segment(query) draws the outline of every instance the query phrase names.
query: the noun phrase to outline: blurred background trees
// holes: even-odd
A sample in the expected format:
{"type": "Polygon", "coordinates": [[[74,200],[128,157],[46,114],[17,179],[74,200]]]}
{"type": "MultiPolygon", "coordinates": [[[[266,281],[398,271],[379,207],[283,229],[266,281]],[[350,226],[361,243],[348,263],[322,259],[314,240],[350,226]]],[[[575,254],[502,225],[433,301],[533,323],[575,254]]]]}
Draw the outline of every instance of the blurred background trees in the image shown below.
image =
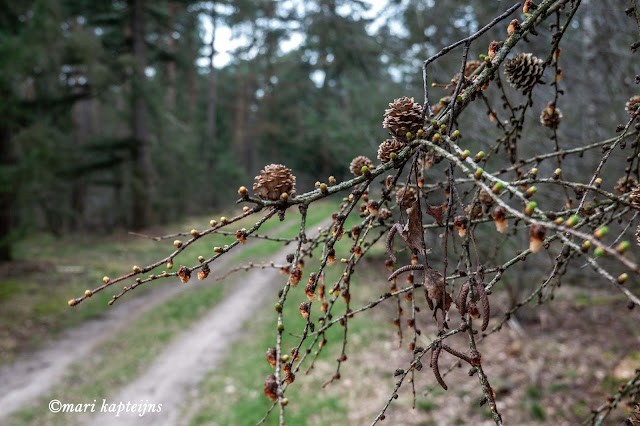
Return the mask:
{"type": "MultiPolygon", "coordinates": [[[[471,33],[512,4],[505,2],[378,0],[316,0],[308,1],[228,0],[212,2],[181,0],[142,1],[36,0],[6,0],[0,11],[0,210],[0,261],[11,257],[11,242],[31,229],[45,229],[57,234],[75,230],[101,231],[123,226],[134,229],[193,213],[202,213],[217,205],[234,201],[238,184],[248,185],[263,165],[275,161],[294,169],[301,190],[310,189],[315,181],[333,174],[338,180],[348,174],[349,160],[360,153],[372,157],[384,137],[381,112],[394,97],[415,96],[421,101],[421,62],[440,48],[471,33]]],[[[628,54],[636,25],[613,0],[586,1],[573,24],[582,28],[568,33],[560,62],[565,76],[560,84],[574,92],[558,102],[568,124],[559,129],[559,143],[604,137],[625,117],[624,102],[635,93],[633,56],[628,54]]],[[[479,105],[464,116],[465,128],[478,142],[495,140],[495,125],[479,105]]],[[[433,79],[447,84],[459,67],[457,55],[451,55],[430,72],[433,79]]],[[[532,120],[553,96],[553,87],[535,90],[532,120]]],[[[542,127],[520,136],[532,142],[549,138],[542,127]]],[[[532,52],[549,37],[532,38],[526,48],[532,52]]],[[[483,40],[504,39],[503,34],[489,32],[483,40]]],[[[579,159],[589,168],[600,157],[579,159]]],[[[436,97],[448,95],[447,89],[433,89],[436,97]]],[[[494,90],[496,108],[502,103],[494,90]]]]}

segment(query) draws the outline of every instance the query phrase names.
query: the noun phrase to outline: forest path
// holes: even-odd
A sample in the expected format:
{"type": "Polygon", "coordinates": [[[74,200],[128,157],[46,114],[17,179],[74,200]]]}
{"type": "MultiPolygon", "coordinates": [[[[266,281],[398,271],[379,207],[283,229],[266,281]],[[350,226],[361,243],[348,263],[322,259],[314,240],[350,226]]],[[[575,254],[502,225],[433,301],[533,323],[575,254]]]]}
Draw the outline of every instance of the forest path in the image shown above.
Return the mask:
{"type": "MultiPolygon", "coordinates": [[[[237,339],[243,335],[245,324],[252,317],[255,310],[266,303],[264,299],[276,301],[277,289],[286,280],[277,269],[253,269],[233,280],[234,291],[199,320],[171,342],[142,375],[108,400],[115,403],[148,404],[162,404],[161,412],[148,412],[141,416],[137,412],[121,413],[117,418],[114,413],[100,413],[85,416],[85,424],[114,425],[172,425],[183,424],[186,419],[179,418],[186,402],[198,393],[197,386],[206,373],[216,368],[226,355],[226,349],[237,339]]],[[[287,254],[292,252],[292,247],[285,247],[273,254],[272,260],[277,263],[284,262],[287,254]]],[[[328,222],[320,226],[326,226],[328,222]]]]}
{"type": "MultiPolygon", "coordinates": [[[[142,315],[192,287],[183,285],[177,280],[177,285],[166,285],[152,291],[120,301],[105,311],[104,315],[87,321],[81,325],[64,331],[59,338],[47,344],[45,348],[30,354],[23,355],[14,362],[0,367],[0,382],[5,391],[0,393],[0,424],[14,412],[26,406],[45,394],[67,374],[71,365],[90,356],[98,345],[116,335],[142,315]]],[[[231,256],[222,259],[215,269],[222,270],[231,267],[231,256]]],[[[283,224],[269,232],[275,234],[289,225],[283,224]]],[[[261,239],[248,241],[247,246],[260,243],[261,239]]],[[[227,301],[222,301],[220,306],[227,305],[227,301]]],[[[131,402],[140,401],[136,396],[131,402]]],[[[237,310],[243,306],[234,305],[237,310]]],[[[258,274],[264,274],[263,270],[258,274]]]]}

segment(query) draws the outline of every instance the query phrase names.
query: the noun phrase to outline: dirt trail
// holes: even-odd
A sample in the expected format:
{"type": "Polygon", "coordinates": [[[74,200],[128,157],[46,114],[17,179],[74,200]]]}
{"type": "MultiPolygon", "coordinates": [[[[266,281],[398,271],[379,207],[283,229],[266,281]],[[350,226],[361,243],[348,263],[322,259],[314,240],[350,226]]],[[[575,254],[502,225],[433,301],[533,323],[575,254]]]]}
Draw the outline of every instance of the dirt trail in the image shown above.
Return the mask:
{"type": "MultiPolygon", "coordinates": [[[[178,337],[158,356],[145,373],[125,388],[117,395],[109,399],[108,403],[155,404],[162,404],[162,412],[146,413],[142,416],[137,413],[122,413],[117,417],[112,413],[102,413],[86,417],[86,424],[113,425],[170,425],[183,424],[186,419],[178,419],[188,399],[197,393],[197,385],[207,372],[211,371],[227,355],[225,351],[233,341],[242,335],[246,321],[250,319],[256,309],[264,304],[266,298],[274,299],[276,290],[283,282],[283,278],[277,269],[253,269],[246,273],[241,271],[236,277],[234,284],[235,290],[201,319],[178,337]]],[[[292,251],[292,247],[286,247],[275,253],[271,260],[277,263],[283,262],[287,254],[292,251]]]]}
{"type": "Polygon", "coordinates": [[[79,326],[64,332],[60,338],[52,342],[44,349],[29,355],[24,356],[14,363],[3,366],[0,370],[0,382],[3,388],[11,391],[0,394],[0,423],[3,418],[45,393],[62,378],[70,364],[87,356],[96,345],[119,332],[128,323],[134,320],[145,312],[174,296],[188,287],[177,285],[175,286],[166,286],[142,295],[132,297],[106,310],[103,316],[85,322],[79,326]]]}
{"type": "MultiPolygon", "coordinates": [[[[147,413],[140,417],[137,413],[122,414],[118,417],[111,413],[87,416],[86,424],[113,425],[169,425],[182,424],[179,416],[186,400],[196,393],[198,382],[226,356],[226,350],[232,342],[242,334],[245,323],[259,306],[263,306],[266,298],[274,299],[276,288],[283,283],[283,278],[276,269],[255,269],[237,276],[235,284],[236,290],[190,328],[172,342],[155,360],[144,374],[125,388],[117,395],[110,398],[108,402],[162,404],[162,411],[158,413],[147,413]]],[[[292,248],[287,247],[276,254],[272,260],[281,263],[292,248]]]]}
{"type": "MultiPolygon", "coordinates": [[[[79,326],[64,332],[60,338],[50,343],[43,350],[23,356],[15,362],[0,368],[0,382],[4,391],[0,393],[0,424],[11,414],[43,395],[66,374],[71,364],[90,355],[96,346],[116,334],[141,315],[180,293],[193,287],[182,285],[178,281],[178,285],[167,285],[141,295],[137,295],[121,301],[105,311],[103,316],[86,322],[79,326]]],[[[194,340],[179,343],[178,348],[183,347],[188,354],[175,353],[173,358],[160,357],[171,362],[166,365],[166,371],[171,372],[179,369],[181,357],[194,355],[192,348],[198,347],[193,342],[205,337],[209,337],[210,329],[206,333],[197,335],[194,340]]],[[[242,303],[250,304],[252,298],[243,293],[239,299],[234,292],[229,298],[240,302],[221,303],[221,307],[225,309],[224,316],[228,313],[227,306],[237,310],[247,309],[242,303]]],[[[230,260],[224,260],[216,266],[222,271],[230,266],[230,260]]],[[[227,335],[227,330],[221,335],[214,338],[223,340],[227,335]]],[[[286,226],[284,224],[271,232],[275,233],[286,226]]],[[[132,397],[132,402],[139,402],[140,397],[132,397]]],[[[259,271],[257,276],[268,275],[263,271],[259,271]]],[[[251,288],[259,292],[260,288],[253,285],[251,288]]],[[[254,244],[260,241],[251,240],[248,244],[254,244]]],[[[212,318],[210,313],[202,321],[212,318]]],[[[168,349],[175,351],[175,343],[168,349]]],[[[217,357],[215,353],[205,357],[217,357]]],[[[225,329],[216,325],[216,329],[225,329]]],[[[212,314],[219,310],[214,308],[212,314]]],[[[244,285],[240,289],[247,289],[244,285]]]]}

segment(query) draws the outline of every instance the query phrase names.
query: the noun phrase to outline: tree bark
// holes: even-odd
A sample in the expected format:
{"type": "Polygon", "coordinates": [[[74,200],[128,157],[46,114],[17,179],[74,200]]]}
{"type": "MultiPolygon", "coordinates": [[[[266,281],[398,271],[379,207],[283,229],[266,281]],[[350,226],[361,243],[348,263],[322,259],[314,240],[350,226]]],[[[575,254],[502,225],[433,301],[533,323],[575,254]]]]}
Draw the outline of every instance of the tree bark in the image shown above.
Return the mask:
{"type": "MultiPolygon", "coordinates": [[[[247,112],[246,103],[246,90],[247,78],[242,70],[246,65],[242,62],[238,65],[236,95],[234,108],[235,110],[233,138],[233,146],[236,152],[237,157],[240,158],[245,159],[245,145],[246,117],[247,112]]],[[[243,168],[248,172],[246,161],[244,161],[243,168]]]]}
{"type": "MultiPolygon", "coordinates": [[[[211,13],[212,27],[212,36],[210,46],[209,68],[208,83],[207,110],[207,139],[206,144],[209,149],[208,151],[214,151],[211,149],[215,146],[216,136],[216,77],[216,71],[214,65],[215,48],[214,45],[215,41],[216,21],[215,9],[211,13]]],[[[212,175],[213,173],[213,166],[214,168],[213,156],[209,156],[209,169],[212,175]]]]}
{"type": "Polygon", "coordinates": [[[138,229],[148,225],[151,221],[152,165],[150,155],[150,147],[147,126],[147,107],[144,92],[146,58],[145,35],[144,4],[143,0],[129,0],[132,35],[132,47],[135,65],[133,75],[131,104],[132,102],[132,131],[133,141],[132,145],[133,173],[132,193],[133,197],[132,214],[132,227],[138,229]]]}
{"type": "Polygon", "coordinates": [[[197,78],[198,78],[196,61],[198,57],[198,51],[196,39],[198,37],[196,28],[192,24],[191,19],[188,25],[187,23],[186,33],[187,41],[187,46],[190,62],[187,72],[188,86],[188,123],[195,124],[197,119],[196,115],[197,101],[197,95],[196,91],[197,87],[197,78]]]}
{"type": "MultiPolygon", "coordinates": [[[[0,262],[12,260],[10,235],[12,230],[13,220],[13,205],[15,198],[15,190],[13,188],[0,192],[0,219],[0,262]]],[[[12,167],[15,163],[15,158],[10,143],[11,136],[5,121],[5,125],[0,124],[0,166],[12,167]]]]}
{"type": "MultiPolygon", "coordinates": [[[[173,58],[168,61],[166,66],[167,80],[167,85],[165,95],[165,106],[167,111],[171,113],[175,112],[176,96],[175,82],[176,80],[176,63],[173,58]]],[[[175,22],[177,11],[177,5],[174,1],[169,1],[167,6],[168,8],[169,21],[167,33],[167,49],[171,55],[175,55],[175,41],[173,35],[175,28],[175,22]]]]}
{"type": "MultiPolygon", "coordinates": [[[[71,113],[72,115],[73,131],[74,147],[83,156],[79,158],[80,162],[84,163],[86,159],[84,158],[85,154],[83,152],[89,142],[91,123],[91,106],[92,100],[87,98],[78,100],[73,104],[71,113]]],[[[75,230],[84,228],[85,198],[86,200],[86,181],[79,176],[74,178],[72,185],[71,197],[71,201],[73,212],[73,216],[71,224],[71,228],[75,230]]],[[[80,87],[74,87],[73,92],[78,93],[85,89],[80,87]]]]}

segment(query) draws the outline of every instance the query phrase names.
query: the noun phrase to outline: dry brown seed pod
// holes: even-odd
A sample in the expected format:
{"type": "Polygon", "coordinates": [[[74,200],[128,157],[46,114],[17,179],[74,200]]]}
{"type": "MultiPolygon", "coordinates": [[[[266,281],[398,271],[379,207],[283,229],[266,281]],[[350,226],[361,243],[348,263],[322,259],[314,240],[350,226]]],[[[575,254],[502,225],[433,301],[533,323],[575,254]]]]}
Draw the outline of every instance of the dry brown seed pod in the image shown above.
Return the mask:
{"type": "Polygon", "coordinates": [[[378,213],[378,218],[383,221],[388,219],[392,216],[392,212],[388,209],[383,207],[383,208],[380,209],[378,213]]]}
{"type": "Polygon", "coordinates": [[[537,9],[537,5],[531,0],[526,0],[523,7],[523,13],[529,13],[537,9]]]}
{"type": "Polygon", "coordinates": [[[625,107],[626,110],[630,116],[633,116],[638,107],[640,107],[640,95],[637,95],[632,97],[626,102],[625,107]]]}
{"type": "Polygon", "coordinates": [[[621,195],[631,191],[639,185],[635,178],[631,176],[627,177],[628,176],[624,176],[619,179],[614,186],[614,193],[617,195],[621,195]]]}
{"type": "Polygon", "coordinates": [[[178,275],[182,283],[187,283],[189,280],[191,276],[191,271],[184,265],[180,267],[178,271],[178,275]]]}
{"type": "Polygon", "coordinates": [[[265,380],[264,387],[264,395],[270,399],[270,400],[274,401],[278,399],[277,391],[278,389],[278,385],[276,380],[275,375],[271,374],[272,375],[267,376],[265,380]]]}
{"type": "Polygon", "coordinates": [[[308,302],[302,302],[299,306],[299,311],[301,315],[304,319],[308,319],[310,314],[310,310],[311,304],[308,302]]]}
{"type": "Polygon", "coordinates": [[[290,279],[290,283],[292,287],[296,287],[300,281],[302,277],[302,270],[297,267],[293,267],[291,271],[290,279]]]}
{"type": "Polygon", "coordinates": [[[268,349],[267,348],[266,355],[267,361],[268,361],[271,366],[271,367],[275,368],[277,363],[276,347],[272,347],[268,349]]]}
{"type": "Polygon", "coordinates": [[[493,211],[492,215],[498,232],[503,233],[507,230],[508,226],[507,215],[506,209],[501,206],[497,206],[493,211]]]}
{"type": "Polygon", "coordinates": [[[498,50],[503,46],[503,42],[493,41],[489,44],[488,51],[488,56],[491,61],[494,59],[496,55],[498,50]]]}
{"type": "Polygon", "coordinates": [[[518,20],[517,19],[513,19],[508,26],[507,31],[508,35],[510,36],[512,35],[520,29],[520,25],[518,20]]]}
{"type": "Polygon", "coordinates": [[[640,186],[635,186],[632,190],[631,195],[630,193],[629,200],[631,201],[632,205],[638,209],[640,209],[640,186]]]}
{"type": "MultiPolygon", "coordinates": [[[[470,77],[482,64],[482,62],[476,60],[474,61],[470,61],[466,63],[464,73],[465,77],[470,77]]],[[[457,85],[460,77],[460,73],[457,73],[451,81],[451,86],[452,84],[454,90],[457,85]]],[[[449,98],[447,101],[448,102],[450,101],[450,97],[446,97],[449,98]]]]}
{"type": "Polygon", "coordinates": [[[466,236],[468,220],[467,217],[463,216],[456,216],[454,219],[454,225],[455,227],[458,231],[460,237],[463,238],[466,236]]]}
{"type": "Polygon", "coordinates": [[[246,229],[244,228],[237,230],[235,235],[237,240],[241,243],[246,245],[248,233],[246,229]]]}
{"type": "Polygon", "coordinates": [[[476,319],[480,317],[480,312],[475,302],[470,302],[467,306],[467,311],[469,314],[471,318],[476,319]]]}
{"type": "Polygon", "coordinates": [[[198,273],[197,276],[198,276],[198,280],[203,280],[207,278],[210,273],[210,268],[208,264],[204,264],[201,269],[198,273]]]}
{"type": "Polygon", "coordinates": [[[540,225],[535,224],[530,227],[530,250],[534,253],[538,252],[542,248],[544,244],[544,240],[546,235],[546,231],[544,227],[540,225]]]}
{"type": "Polygon", "coordinates": [[[447,106],[451,99],[449,95],[445,97],[441,98],[439,102],[434,105],[431,106],[432,113],[435,115],[439,114],[443,109],[447,106]]]}
{"type": "Polygon", "coordinates": [[[407,187],[401,187],[396,193],[396,200],[398,207],[404,210],[411,208],[417,201],[417,197],[416,193],[413,188],[407,187]]]}
{"type": "Polygon", "coordinates": [[[559,109],[554,106],[553,102],[550,101],[545,109],[541,112],[540,119],[540,123],[544,126],[554,130],[557,129],[563,117],[562,113],[559,109]]]}
{"type": "Polygon", "coordinates": [[[483,189],[481,189],[478,196],[478,200],[484,205],[488,207],[490,207],[494,204],[494,200],[491,196],[489,192],[483,189]]]}

